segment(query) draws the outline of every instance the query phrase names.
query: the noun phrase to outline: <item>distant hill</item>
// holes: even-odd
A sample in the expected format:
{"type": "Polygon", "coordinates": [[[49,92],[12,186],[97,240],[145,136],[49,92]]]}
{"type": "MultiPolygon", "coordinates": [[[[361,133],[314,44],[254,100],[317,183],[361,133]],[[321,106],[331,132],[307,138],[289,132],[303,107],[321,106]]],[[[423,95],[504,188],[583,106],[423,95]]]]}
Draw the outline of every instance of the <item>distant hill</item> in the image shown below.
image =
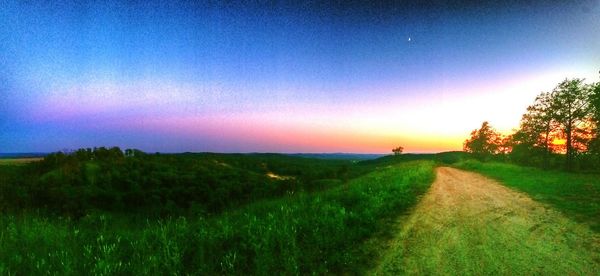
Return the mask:
{"type": "Polygon", "coordinates": [[[297,157],[301,157],[321,159],[329,159],[348,160],[352,160],[359,161],[376,159],[382,157],[386,156],[386,154],[368,154],[346,153],[295,153],[291,154],[286,154],[288,155],[297,157]]]}
{"type": "MultiPolygon", "coordinates": [[[[447,159],[460,159],[467,154],[463,152],[441,152],[443,153],[431,154],[416,154],[408,153],[397,156],[386,154],[371,154],[349,153],[301,153],[279,154],[258,153],[240,154],[241,155],[261,155],[265,156],[272,155],[285,155],[293,157],[299,157],[320,159],[337,160],[367,161],[371,160],[375,163],[390,161],[397,161],[401,160],[405,161],[414,160],[420,160],[443,159],[437,161],[444,161],[447,159]]],[[[33,152],[31,153],[0,153],[0,158],[20,158],[43,157],[47,156],[49,153],[33,152]]],[[[175,155],[196,154],[201,154],[208,155],[217,153],[180,153],[175,155]]]]}
{"type": "Polygon", "coordinates": [[[23,158],[40,157],[44,157],[49,154],[47,153],[0,153],[0,158],[23,158]]]}
{"type": "Polygon", "coordinates": [[[432,153],[420,154],[410,153],[398,155],[389,155],[383,156],[379,158],[366,160],[361,161],[360,164],[367,165],[378,165],[376,166],[394,164],[398,162],[410,161],[421,160],[431,160],[436,161],[441,163],[450,164],[466,159],[470,157],[469,153],[464,152],[460,151],[448,151],[450,152],[432,153]]]}

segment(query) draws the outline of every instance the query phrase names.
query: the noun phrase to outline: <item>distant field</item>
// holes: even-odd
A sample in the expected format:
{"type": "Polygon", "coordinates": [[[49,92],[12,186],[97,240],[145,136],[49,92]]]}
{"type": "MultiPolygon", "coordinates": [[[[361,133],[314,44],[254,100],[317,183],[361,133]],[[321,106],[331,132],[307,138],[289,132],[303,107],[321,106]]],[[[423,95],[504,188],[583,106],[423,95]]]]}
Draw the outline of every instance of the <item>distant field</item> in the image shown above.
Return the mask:
{"type": "Polygon", "coordinates": [[[596,174],[571,173],[559,171],[546,170],[503,163],[492,162],[484,163],[472,160],[456,163],[457,167],[477,172],[500,181],[505,185],[526,193],[536,200],[545,203],[549,204],[553,207],[578,221],[587,223],[595,232],[600,232],[600,175],[596,174]]]}
{"type": "Polygon", "coordinates": [[[343,153],[295,153],[291,154],[286,154],[286,155],[298,157],[314,158],[321,159],[326,159],[347,160],[358,161],[376,159],[385,156],[385,154],[365,154],[343,153]]]}
{"type": "Polygon", "coordinates": [[[32,157],[28,158],[12,158],[0,159],[0,165],[15,165],[24,164],[32,162],[39,161],[43,159],[42,157],[32,157]]]}
{"type": "Polygon", "coordinates": [[[0,153],[0,159],[14,159],[25,158],[40,157],[40,158],[44,157],[48,155],[48,153],[34,152],[25,152],[23,153],[0,153]]]}

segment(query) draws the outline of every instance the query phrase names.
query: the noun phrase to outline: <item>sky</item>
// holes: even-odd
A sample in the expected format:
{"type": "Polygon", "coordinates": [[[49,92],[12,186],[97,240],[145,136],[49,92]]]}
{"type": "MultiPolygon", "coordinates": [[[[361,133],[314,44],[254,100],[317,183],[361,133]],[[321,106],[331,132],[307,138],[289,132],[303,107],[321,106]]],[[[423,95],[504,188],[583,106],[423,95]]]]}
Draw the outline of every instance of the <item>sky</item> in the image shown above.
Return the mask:
{"type": "Polygon", "coordinates": [[[474,1],[404,1],[410,3],[376,3],[356,1],[310,2],[259,1],[252,4],[211,2],[93,1],[0,1],[0,152],[44,152],[100,146],[116,146],[154,152],[328,152],[387,153],[400,144],[408,152],[436,152],[461,149],[470,132],[486,120],[504,134],[517,127],[522,114],[540,92],[549,91],[565,78],[584,78],[588,81],[600,81],[600,0],[574,1],[492,1],[489,5],[474,1]]]}

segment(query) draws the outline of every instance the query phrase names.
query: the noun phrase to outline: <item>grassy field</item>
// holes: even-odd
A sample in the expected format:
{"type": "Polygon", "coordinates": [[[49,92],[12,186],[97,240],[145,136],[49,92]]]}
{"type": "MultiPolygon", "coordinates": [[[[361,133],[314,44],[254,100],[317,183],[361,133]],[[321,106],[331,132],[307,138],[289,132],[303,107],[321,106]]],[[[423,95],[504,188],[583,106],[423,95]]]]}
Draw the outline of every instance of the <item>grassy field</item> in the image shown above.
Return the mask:
{"type": "Polygon", "coordinates": [[[42,160],[44,158],[38,157],[32,157],[30,158],[0,158],[0,165],[20,165],[42,160]]]}
{"type": "Polygon", "coordinates": [[[425,193],[434,178],[432,161],[415,161],[376,169],[372,172],[326,190],[309,193],[290,193],[278,199],[258,201],[235,210],[212,216],[183,217],[167,219],[147,219],[102,212],[89,214],[77,220],[66,217],[48,216],[34,213],[3,214],[0,218],[0,274],[54,274],[69,275],[102,274],[257,274],[360,273],[368,270],[381,248],[368,242],[373,237],[385,232],[390,221],[416,204],[419,196],[425,193]]]}
{"type": "Polygon", "coordinates": [[[457,163],[456,167],[477,172],[498,180],[505,185],[518,190],[527,194],[537,201],[549,204],[553,207],[578,221],[586,223],[596,232],[600,232],[600,175],[594,174],[568,173],[567,172],[543,170],[529,167],[524,167],[503,163],[484,163],[472,160],[457,163]]]}
{"type": "Polygon", "coordinates": [[[599,264],[598,239],[587,225],[598,231],[599,218],[600,178],[590,175],[538,170],[501,163],[485,163],[469,160],[468,154],[457,152],[392,156],[357,162],[350,160],[324,160],[272,154],[157,154],[123,155],[119,149],[99,149],[68,155],[50,155],[42,162],[5,162],[0,171],[0,274],[59,274],[63,275],[102,274],[363,274],[371,273],[392,274],[543,274],[559,271],[564,274],[590,274],[599,264]],[[505,185],[528,194],[531,198],[476,174],[449,168],[435,168],[446,163],[500,180],[505,185]],[[571,221],[553,209],[558,210],[584,224],[571,221]],[[551,209],[533,200],[550,204],[551,209]]]}

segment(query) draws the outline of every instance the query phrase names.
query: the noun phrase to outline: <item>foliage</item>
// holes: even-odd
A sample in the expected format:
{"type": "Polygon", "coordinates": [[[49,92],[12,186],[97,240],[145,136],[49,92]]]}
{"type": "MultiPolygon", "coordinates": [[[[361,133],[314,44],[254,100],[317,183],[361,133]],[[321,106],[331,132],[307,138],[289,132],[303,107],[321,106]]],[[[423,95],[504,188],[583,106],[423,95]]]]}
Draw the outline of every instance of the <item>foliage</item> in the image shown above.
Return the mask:
{"type": "Polygon", "coordinates": [[[103,212],[89,213],[77,220],[66,217],[49,216],[32,213],[0,216],[0,270],[0,274],[49,274],[72,275],[103,274],[209,274],[318,274],[363,273],[372,256],[378,254],[378,249],[368,244],[367,239],[386,228],[386,219],[395,217],[415,204],[419,195],[425,192],[433,179],[433,162],[411,162],[380,169],[350,181],[346,184],[313,193],[288,194],[277,199],[260,201],[210,217],[199,216],[159,219],[148,219],[103,212]]]}
{"type": "Polygon", "coordinates": [[[257,200],[278,197],[290,192],[315,191],[338,185],[367,172],[370,168],[353,165],[352,161],[311,159],[274,154],[254,154],[250,155],[236,154],[146,154],[137,150],[127,150],[123,153],[119,148],[80,149],[70,154],[60,152],[48,155],[40,162],[19,166],[3,166],[0,170],[0,177],[5,179],[0,185],[2,192],[0,206],[3,210],[28,208],[45,210],[56,214],[81,217],[94,210],[139,213],[162,216],[195,213],[215,214],[227,209],[235,208],[257,200]]]}
{"type": "Polygon", "coordinates": [[[552,93],[542,93],[537,96],[533,105],[527,107],[527,112],[522,117],[520,124],[520,129],[515,132],[511,137],[512,150],[511,155],[513,159],[522,162],[527,162],[533,157],[541,157],[543,160],[544,167],[548,167],[548,159],[550,154],[556,150],[552,145],[552,139],[556,134],[558,127],[553,121],[554,113],[552,106],[552,93]]]}
{"type": "Polygon", "coordinates": [[[566,79],[560,83],[550,92],[542,92],[535,99],[534,103],[528,107],[521,119],[519,128],[512,134],[506,137],[501,137],[485,122],[479,130],[474,130],[464,144],[464,150],[473,153],[479,160],[490,160],[492,155],[497,155],[496,159],[502,159],[507,154],[511,161],[524,165],[537,166],[548,169],[557,167],[561,165],[568,170],[593,170],[598,171],[600,167],[600,137],[599,133],[600,113],[600,83],[585,84],[583,79],[574,79],[566,79]]]}
{"type": "MultiPolygon", "coordinates": [[[[591,91],[589,95],[590,99],[589,98],[591,108],[592,116],[592,120],[594,123],[593,136],[588,147],[591,153],[592,153],[598,157],[600,157],[600,82],[593,84],[589,86],[591,91]]],[[[600,162],[596,163],[600,166],[600,162]]]]}
{"type": "Polygon", "coordinates": [[[562,82],[553,90],[551,99],[552,119],[556,121],[561,127],[561,131],[566,140],[566,168],[570,170],[573,162],[574,155],[579,152],[586,150],[585,147],[589,138],[590,133],[588,133],[589,128],[584,125],[589,122],[589,117],[591,113],[589,98],[591,90],[584,84],[582,79],[576,79],[568,80],[562,82]]]}
{"type": "Polygon", "coordinates": [[[499,153],[499,149],[502,142],[501,136],[498,132],[493,129],[487,121],[484,121],[479,129],[473,130],[469,139],[464,142],[464,150],[468,152],[473,153],[477,158],[482,159],[488,158],[494,154],[499,153]]]}
{"type": "Polygon", "coordinates": [[[392,152],[395,154],[393,155],[398,155],[402,154],[404,148],[402,146],[398,146],[398,147],[392,149],[392,152]]]}

